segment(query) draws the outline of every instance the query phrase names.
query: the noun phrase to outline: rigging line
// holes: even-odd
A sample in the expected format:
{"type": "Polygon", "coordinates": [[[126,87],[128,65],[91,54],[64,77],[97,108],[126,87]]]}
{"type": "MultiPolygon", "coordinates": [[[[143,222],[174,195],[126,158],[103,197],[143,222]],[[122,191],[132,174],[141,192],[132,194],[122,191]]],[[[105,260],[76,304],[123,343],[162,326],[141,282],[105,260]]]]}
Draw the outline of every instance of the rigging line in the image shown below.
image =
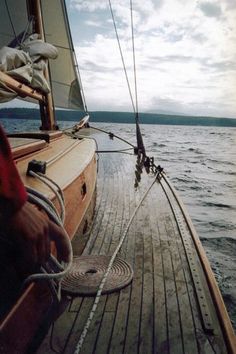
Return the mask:
{"type": "Polygon", "coordinates": [[[130,84],[128,77],[126,68],[124,58],[122,51],[119,37],[115,21],[112,7],[111,2],[111,0],[107,0],[109,1],[110,10],[116,35],[120,53],[123,66],[130,96],[133,108],[133,110],[135,114],[136,132],[136,136],[138,149],[142,152],[145,157],[146,155],[145,149],[144,145],[140,128],[139,124],[138,105],[137,89],[136,70],[135,58],[134,37],[133,25],[132,4],[132,0],[130,0],[131,23],[132,31],[132,37],[133,57],[134,69],[135,87],[136,107],[135,106],[134,100],[132,94],[130,84]]]}
{"type": "Polygon", "coordinates": [[[77,76],[76,74],[79,83],[80,89],[80,91],[84,107],[85,114],[86,113],[88,113],[88,109],[85,95],[84,88],[82,83],[80,70],[79,67],[77,58],[73,46],[73,50],[72,52],[74,60],[74,68],[76,72],[77,76]]]}
{"type": "Polygon", "coordinates": [[[80,90],[84,107],[85,108],[85,112],[88,112],[86,100],[84,91],[83,87],[80,73],[77,58],[75,53],[74,44],[73,46],[72,36],[69,24],[69,20],[68,16],[67,7],[65,3],[65,1],[63,1],[62,3],[63,11],[64,9],[63,13],[66,25],[66,30],[68,34],[70,46],[71,46],[70,51],[72,52],[74,61],[74,67],[78,81],[80,86],[80,90]]]}
{"type": "Polygon", "coordinates": [[[126,152],[132,150],[132,148],[126,148],[128,149],[113,150],[97,150],[96,153],[123,153],[128,154],[134,156],[134,153],[130,153],[126,152]]]}
{"type": "Polygon", "coordinates": [[[136,110],[136,114],[138,114],[138,101],[137,84],[136,66],[135,50],[134,37],[133,14],[132,0],[130,0],[130,5],[131,23],[131,30],[132,42],[133,60],[134,79],[135,91],[135,96],[136,110]]]}
{"type": "Polygon", "coordinates": [[[138,103],[137,83],[136,66],[135,52],[134,35],[133,15],[133,11],[132,0],[130,0],[130,4],[131,24],[131,35],[132,39],[133,59],[133,63],[134,77],[135,91],[136,111],[135,115],[136,129],[136,134],[138,150],[139,148],[145,157],[146,155],[146,154],[142,136],[139,124],[139,120],[138,103]]]}
{"type": "Polygon", "coordinates": [[[99,302],[102,294],[102,291],[104,287],[107,277],[118,253],[121,248],[126,236],[133,221],[133,220],[142,204],[144,200],[147,196],[154,185],[158,180],[158,178],[160,174],[160,172],[158,172],[153,180],[150,184],[141,198],[138,204],[134,210],[125,229],[115,250],[110,259],[108,266],[99,286],[93,305],[81,334],[79,340],[76,345],[75,349],[74,354],[79,354],[82,348],[85,339],[92,321],[99,302]]]}
{"type": "Polygon", "coordinates": [[[20,44],[17,37],[15,29],[13,23],[10,12],[7,2],[7,0],[5,0],[5,4],[8,15],[11,25],[15,38],[15,40],[16,40],[18,44],[20,44]]]}
{"type": "Polygon", "coordinates": [[[75,132],[77,133],[70,132],[72,133],[66,132],[64,132],[65,135],[71,137],[73,139],[78,140],[85,139],[89,139],[94,141],[96,146],[96,150],[98,150],[98,144],[96,139],[90,136],[84,135],[82,135],[78,132],[79,133],[75,132]]]}
{"type": "Polygon", "coordinates": [[[124,57],[122,51],[122,50],[118,33],[115,21],[112,7],[111,2],[111,0],[107,0],[109,1],[109,5],[112,18],[115,31],[118,44],[121,58],[123,66],[123,67],[125,74],[126,80],[128,87],[129,94],[130,96],[133,109],[134,113],[136,112],[135,106],[132,94],[131,89],[127,72],[125,64],[124,57]]]}
{"type": "Polygon", "coordinates": [[[22,44],[25,40],[26,37],[29,32],[28,31],[30,27],[30,26],[32,23],[34,19],[34,16],[31,15],[29,18],[28,22],[25,29],[23,33],[23,35],[21,39],[20,45],[22,45],[22,44]]]}
{"type": "Polygon", "coordinates": [[[107,132],[106,130],[92,126],[90,126],[90,128],[104,133],[109,135],[110,137],[114,137],[126,143],[134,148],[135,148],[135,145],[134,145],[126,140],[110,132],[107,132]]]}

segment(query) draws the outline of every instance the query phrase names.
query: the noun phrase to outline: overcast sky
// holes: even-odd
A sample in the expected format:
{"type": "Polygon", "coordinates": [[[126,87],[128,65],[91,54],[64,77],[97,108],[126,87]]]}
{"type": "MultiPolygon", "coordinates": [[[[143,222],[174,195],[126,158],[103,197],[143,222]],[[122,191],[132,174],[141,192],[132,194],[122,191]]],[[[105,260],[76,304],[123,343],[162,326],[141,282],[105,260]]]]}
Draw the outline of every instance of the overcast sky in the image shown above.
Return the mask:
{"type": "MultiPolygon", "coordinates": [[[[191,0],[133,0],[133,7],[139,110],[146,112],[168,112],[198,115],[236,117],[236,0],[195,1],[191,0]]],[[[89,110],[102,110],[131,111],[132,109],[109,8],[108,0],[67,0],[67,3],[73,38],[88,106],[89,110]]],[[[133,78],[132,51],[129,0],[112,0],[112,4],[123,51],[132,87],[134,82],[133,78]]]]}

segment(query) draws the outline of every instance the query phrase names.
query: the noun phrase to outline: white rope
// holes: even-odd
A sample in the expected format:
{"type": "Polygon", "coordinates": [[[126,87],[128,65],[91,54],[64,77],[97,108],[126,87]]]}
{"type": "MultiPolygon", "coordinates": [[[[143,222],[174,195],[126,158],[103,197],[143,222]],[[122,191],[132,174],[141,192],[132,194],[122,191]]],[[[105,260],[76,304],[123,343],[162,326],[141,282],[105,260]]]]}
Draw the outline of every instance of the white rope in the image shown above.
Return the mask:
{"type": "Polygon", "coordinates": [[[63,194],[61,190],[57,184],[55,183],[53,183],[57,188],[59,188],[59,193],[48,181],[49,181],[52,183],[52,180],[46,177],[45,175],[36,173],[32,171],[29,171],[29,175],[38,179],[43,183],[49,187],[53,192],[56,196],[58,200],[61,209],[61,213],[60,217],[62,222],[62,224],[64,224],[65,218],[65,212],[64,199],[63,194]],[[48,179],[49,180],[47,181],[44,179],[48,179]]]}
{"type": "Polygon", "coordinates": [[[155,183],[157,179],[156,175],[155,178],[150,185],[142,197],[130,218],[128,223],[125,229],[117,247],[114,252],[111,258],[106,271],[102,279],[100,284],[94,301],[93,306],[89,314],[88,318],[81,334],[78,342],[75,349],[74,354],[79,354],[82,348],[84,341],[86,337],[93,318],[99,302],[102,292],[104,286],[108,275],[110,271],[116,257],[123,243],[128,232],[132,222],[136,214],[142,203],[151,189],[155,183]]]}
{"type": "MultiPolygon", "coordinates": [[[[63,192],[56,182],[44,175],[40,174],[30,171],[29,174],[34,177],[38,179],[50,188],[56,196],[59,202],[61,209],[61,216],[59,216],[57,210],[53,204],[45,195],[38,191],[30,187],[26,187],[28,194],[28,200],[43,209],[47,214],[51,220],[61,227],[62,227],[67,238],[67,245],[69,253],[69,259],[68,263],[62,262],[64,264],[60,264],[51,254],[50,257],[51,261],[57,266],[60,271],[56,273],[48,273],[50,274],[44,272],[44,267],[41,268],[44,274],[40,273],[31,275],[24,281],[23,286],[25,286],[31,282],[38,280],[50,280],[55,279],[59,280],[63,278],[67,274],[70,269],[72,265],[73,259],[73,252],[71,242],[69,236],[63,226],[65,217],[65,212],[64,199],[63,192]],[[52,184],[48,183],[51,182],[52,184]]],[[[59,284],[59,294],[60,292],[60,282],[59,284]]]]}
{"type": "Polygon", "coordinates": [[[63,192],[61,188],[54,180],[50,178],[46,175],[42,173],[38,172],[37,174],[42,177],[51,182],[57,189],[60,195],[63,202],[63,203],[65,202],[64,197],[64,196],[63,192]]]}
{"type": "Polygon", "coordinates": [[[25,186],[26,190],[28,194],[28,198],[29,198],[33,195],[41,200],[43,200],[56,215],[59,220],[60,218],[60,216],[58,211],[55,206],[48,197],[44,196],[45,195],[32,188],[28,186],[25,186]]]}
{"type": "Polygon", "coordinates": [[[80,140],[79,142],[78,140],[74,142],[69,146],[67,147],[69,148],[64,149],[56,155],[51,158],[47,160],[46,159],[47,165],[48,166],[52,164],[56,161],[60,159],[70,151],[77,145],[80,144],[80,140]]]}
{"type": "Polygon", "coordinates": [[[58,265],[58,261],[55,262],[55,258],[51,255],[51,258],[54,262],[59,268],[64,270],[57,273],[47,274],[40,274],[42,273],[30,275],[24,282],[24,286],[30,283],[31,282],[38,280],[53,279],[60,279],[66,275],[70,269],[72,265],[73,257],[73,252],[70,239],[69,236],[64,228],[62,223],[55,213],[52,212],[39,198],[32,195],[29,196],[29,201],[30,201],[37,205],[41,208],[47,213],[51,220],[55,222],[55,223],[63,228],[68,240],[67,246],[68,246],[69,255],[69,259],[68,263],[65,263],[64,266],[60,264],[58,265]]]}

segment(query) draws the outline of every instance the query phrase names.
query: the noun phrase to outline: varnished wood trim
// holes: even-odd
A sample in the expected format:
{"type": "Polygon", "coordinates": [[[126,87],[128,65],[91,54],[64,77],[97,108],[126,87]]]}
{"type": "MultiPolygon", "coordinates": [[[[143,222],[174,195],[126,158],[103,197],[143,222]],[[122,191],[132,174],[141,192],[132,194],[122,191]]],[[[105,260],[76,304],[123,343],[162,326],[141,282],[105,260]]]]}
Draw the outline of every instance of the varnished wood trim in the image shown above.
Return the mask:
{"type": "Polygon", "coordinates": [[[47,282],[41,283],[32,283],[26,288],[22,295],[3,321],[0,326],[0,337],[1,345],[0,352],[6,354],[10,354],[25,353],[30,342],[37,332],[40,322],[42,322],[42,318],[46,315],[49,308],[52,305],[53,301],[47,282]],[[31,311],[32,307],[38,310],[36,311],[31,311]]]}
{"type": "Polygon", "coordinates": [[[6,324],[12,316],[12,315],[21,304],[23,302],[24,302],[28,295],[31,291],[34,285],[33,286],[33,283],[29,285],[20,298],[16,303],[8,314],[0,325],[0,331],[4,328],[6,324]]]}
{"type": "Polygon", "coordinates": [[[44,140],[49,143],[50,141],[58,138],[62,136],[63,133],[60,131],[49,131],[43,132],[43,131],[41,132],[27,132],[15,133],[7,134],[8,137],[16,137],[23,138],[40,139],[44,140]]]}
{"type": "Polygon", "coordinates": [[[88,124],[90,116],[89,118],[89,115],[86,115],[79,123],[75,125],[73,129],[74,131],[78,131],[83,128],[88,124]]]}
{"type": "Polygon", "coordinates": [[[44,101],[44,96],[38,92],[34,89],[30,87],[25,84],[19,82],[8,75],[0,71],[0,81],[2,81],[5,85],[19,94],[20,96],[25,97],[30,97],[42,102],[44,101]]]}
{"type": "MultiPolygon", "coordinates": [[[[41,117],[42,123],[42,129],[49,130],[55,129],[55,120],[54,107],[52,94],[50,91],[46,96],[46,117],[41,117]]],[[[41,7],[40,0],[36,0],[31,2],[32,4],[33,13],[35,14],[36,22],[35,24],[37,28],[37,33],[39,33],[42,40],[45,41],[45,37],[43,24],[41,7]]],[[[50,84],[51,89],[52,89],[48,64],[48,62],[44,72],[44,74],[46,79],[50,84]]]]}
{"type": "Polygon", "coordinates": [[[26,145],[16,147],[12,149],[13,158],[15,159],[29,154],[33,152],[35,152],[44,148],[48,145],[47,144],[45,141],[41,140],[41,141],[25,144],[26,145]]]}

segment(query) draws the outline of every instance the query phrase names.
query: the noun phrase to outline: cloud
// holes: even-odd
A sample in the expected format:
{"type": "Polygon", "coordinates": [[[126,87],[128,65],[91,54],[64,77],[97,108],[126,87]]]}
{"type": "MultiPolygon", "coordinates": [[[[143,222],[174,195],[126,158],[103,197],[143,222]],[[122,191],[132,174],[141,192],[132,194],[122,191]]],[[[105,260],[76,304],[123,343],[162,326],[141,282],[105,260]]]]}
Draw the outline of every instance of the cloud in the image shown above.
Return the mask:
{"type": "Polygon", "coordinates": [[[205,16],[210,17],[215,17],[217,18],[221,17],[222,13],[221,6],[213,2],[205,1],[206,2],[201,2],[199,5],[199,7],[204,14],[205,16]]]}
{"type": "Polygon", "coordinates": [[[99,28],[99,27],[103,27],[103,23],[100,21],[87,20],[86,22],[85,20],[85,24],[88,26],[99,28]]]}
{"type": "Polygon", "coordinates": [[[201,60],[203,67],[207,70],[209,70],[221,73],[222,74],[229,71],[233,73],[234,72],[236,72],[236,62],[233,62],[229,60],[213,61],[215,60],[206,59],[208,60],[201,60]]]}
{"type": "Polygon", "coordinates": [[[101,0],[101,1],[92,0],[94,1],[86,0],[71,0],[69,1],[69,5],[72,9],[76,9],[80,11],[88,11],[92,12],[100,10],[104,10],[107,6],[107,5],[106,1],[101,0]]]}
{"type": "MultiPolygon", "coordinates": [[[[134,0],[133,5],[137,76],[139,104],[140,110],[145,111],[155,110],[155,105],[169,111],[175,110],[189,114],[196,114],[200,112],[205,115],[214,113],[216,115],[236,115],[236,108],[234,88],[236,84],[236,8],[232,0],[210,1],[168,0],[163,1],[151,0],[134,0]]],[[[131,106],[117,43],[107,1],[89,1],[73,0],[69,3],[73,6],[73,15],[78,10],[87,28],[78,28],[76,33],[82,33],[82,41],[76,50],[83,80],[89,103],[91,109],[95,109],[131,110],[131,106]],[[89,30],[89,37],[86,38],[86,30],[89,30]]],[[[133,91],[133,74],[132,49],[129,5],[126,0],[112,0],[114,14],[130,82],[133,91]]]]}
{"type": "Polygon", "coordinates": [[[173,98],[169,97],[153,97],[149,104],[149,112],[152,113],[159,112],[161,111],[166,113],[167,114],[176,113],[186,111],[186,107],[184,103],[178,101],[173,98]]]}

